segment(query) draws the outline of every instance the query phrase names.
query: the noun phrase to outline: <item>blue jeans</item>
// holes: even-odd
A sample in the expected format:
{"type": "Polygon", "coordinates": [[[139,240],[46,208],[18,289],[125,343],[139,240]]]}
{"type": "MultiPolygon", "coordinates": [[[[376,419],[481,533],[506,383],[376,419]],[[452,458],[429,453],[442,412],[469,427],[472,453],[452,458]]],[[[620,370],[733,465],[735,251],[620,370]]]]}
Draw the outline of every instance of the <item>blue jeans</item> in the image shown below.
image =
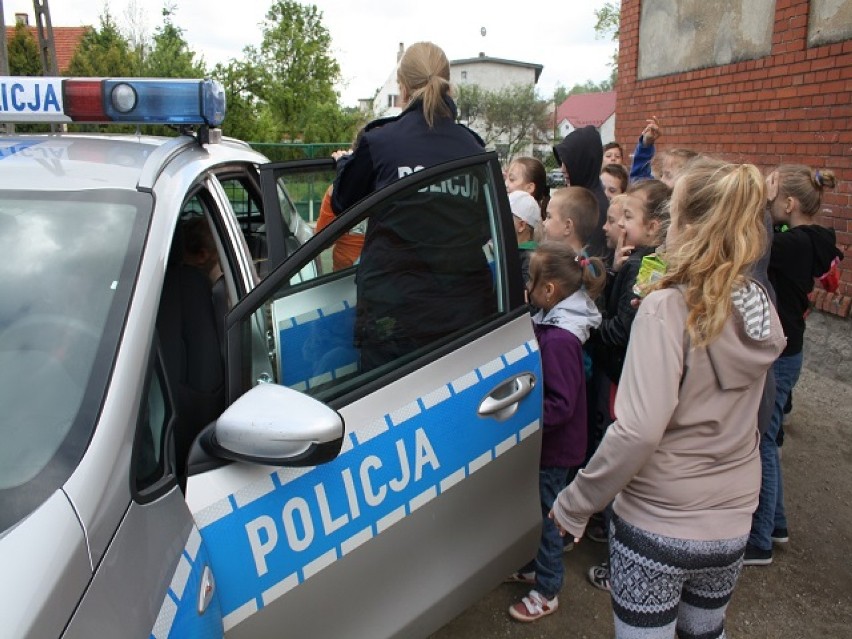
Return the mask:
{"type": "Polygon", "coordinates": [[[801,352],[797,354],[779,357],[773,365],[776,385],[775,402],[768,429],[760,438],[760,452],[762,468],[762,480],[758,507],[753,516],[751,533],[748,540],[751,545],[763,550],[772,550],[771,534],[775,528],[787,528],[786,516],[784,507],[782,475],[777,442],[783,416],[783,410],[789,396],[799,377],[803,356],[801,352]]]}
{"type": "Polygon", "coordinates": [[[536,558],[522,568],[521,572],[535,572],[536,578],[535,589],[547,599],[551,599],[558,594],[562,587],[564,574],[563,557],[563,541],[554,522],[548,516],[558,493],[565,487],[570,468],[544,467],[539,469],[539,479],[540,499],[543,518],[543,523],[539,548],[536,558]]]}

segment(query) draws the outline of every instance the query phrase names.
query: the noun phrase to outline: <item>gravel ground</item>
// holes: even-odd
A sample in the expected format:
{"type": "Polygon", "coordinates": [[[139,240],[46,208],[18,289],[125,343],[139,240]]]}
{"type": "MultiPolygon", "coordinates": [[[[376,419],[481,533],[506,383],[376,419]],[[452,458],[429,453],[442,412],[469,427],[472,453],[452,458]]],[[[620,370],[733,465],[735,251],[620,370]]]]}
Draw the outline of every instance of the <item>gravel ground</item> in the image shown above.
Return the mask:
{"type": "MultiPolygon", "coordinates": [[[[777,548],[771,566],[745,568],[728,612],[728,636],[743,639],[844,639],[852,637],[852,561],[847,553],[852,545],[852,385],[806,368],[794,390],[794,407],[785,437],[782,460],[785,483],[785,501],[790,529],[790,543],[777,548]]],[[[608,594],[589,586],[585,576],[588,567],[605,558],[606,546],[585,540],[565,556],[566,582],[560,597],[560,608],[555,614],[533,624],[521,624],[508,618],[507,608],[525,593],[519,584],[503,584],[430,638],[433,639],[535,638],[540,639],[603,639],[613,637],[613,626],[608,594]]]]}

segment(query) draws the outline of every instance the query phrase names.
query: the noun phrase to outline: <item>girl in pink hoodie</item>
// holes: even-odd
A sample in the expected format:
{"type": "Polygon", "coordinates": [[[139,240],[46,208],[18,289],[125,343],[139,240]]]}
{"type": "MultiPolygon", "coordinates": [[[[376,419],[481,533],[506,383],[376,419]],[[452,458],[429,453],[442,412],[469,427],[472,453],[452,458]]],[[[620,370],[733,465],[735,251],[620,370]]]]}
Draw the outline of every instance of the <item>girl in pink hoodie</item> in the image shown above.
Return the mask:
{"type": "Polygon", "coordinates": [[[767,370],[786,344],[781,324],[764,288],[748,276],[768,245],[764,219],[765,187],[757,167],[703,159],[693,162],[676,183],[671,200],[671,220],[666,242],[667,272],[649,288],[634,321],[615,405],[617,416],[590,462],[556,498],[551,515],[561,532],[581,539],[590,516],[614,499],[610,535],[611,590],[617,639],[691,637],[723,638],[725,611],[741,569],[747,539],[760,490],[761,476],[757,414],[767,370]]]}

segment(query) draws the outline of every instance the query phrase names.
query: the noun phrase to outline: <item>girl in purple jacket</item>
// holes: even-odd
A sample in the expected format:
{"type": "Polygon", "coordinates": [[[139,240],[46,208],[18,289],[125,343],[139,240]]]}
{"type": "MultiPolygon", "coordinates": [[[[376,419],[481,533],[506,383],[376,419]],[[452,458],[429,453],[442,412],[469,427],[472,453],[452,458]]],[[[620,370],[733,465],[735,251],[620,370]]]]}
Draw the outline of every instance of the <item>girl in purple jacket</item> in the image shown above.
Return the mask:
{"type": "Polygon", "coordinates": [[[533,317],[534,329],[539,345],[542,363],[544,405],[543,410],[543,433],[539,480],[543,527],[537,557],[508,579],[533,586],[529,593],[509,609],[510,616],[520,621],[531,622],[556,611],[563,580],[563,541],[548,514],[556,496],[585,458],[587,438],[585,371],[582,347],[592,329],[600,325],[601,317],[593,301],[603,288],[606,277],[603,263],[597,258],[589,258],[558,242],[543,242],[532,254],[530,265],[529,302],[541,310],[533,317]]]}

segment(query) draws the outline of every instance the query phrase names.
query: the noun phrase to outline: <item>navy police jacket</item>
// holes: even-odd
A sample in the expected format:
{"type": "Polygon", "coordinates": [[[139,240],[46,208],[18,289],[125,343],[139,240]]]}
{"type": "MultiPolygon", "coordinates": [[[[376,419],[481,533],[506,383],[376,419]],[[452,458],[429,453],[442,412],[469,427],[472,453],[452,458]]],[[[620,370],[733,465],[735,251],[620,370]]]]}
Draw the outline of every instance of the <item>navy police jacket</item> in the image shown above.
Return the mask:
{"type": "Polygon", "coordinates": [[[485,143],[475,132],[455,122],[456,106],[448,96],[446,100],[454,118],[436,118],[431,129],[424,118],[422,101],[415,101],[398,116],[374,120],[367,125],[357,147],[352,154],[339,160],[332,198],[332,208],[337,215],[362,198],[419,169],[483,152],[485,143]]]}
{"type": "MultiPolygon", "coordinates": [[[[354,342],[360,348],[362,370],[381,366],[488,317],[496,308],[493,278],[482,248],[490,236],[484,173],[473,166],[432,185],[399,195],[371,210],[356,277],[357,299],[354,342]]],[[[376,190],[421,169],[483,152],[483,143],[476,134],[447,117],[437,118],[431,129],[424,119],[421,102],[415,102],[397,117],[378,120],[368,125],[354,153],[340,160],[332,197],[333,210],[338,214],[376,190]]],[[[455,114],[455,105],[447,98],[448,105],[455,114]]]]}

